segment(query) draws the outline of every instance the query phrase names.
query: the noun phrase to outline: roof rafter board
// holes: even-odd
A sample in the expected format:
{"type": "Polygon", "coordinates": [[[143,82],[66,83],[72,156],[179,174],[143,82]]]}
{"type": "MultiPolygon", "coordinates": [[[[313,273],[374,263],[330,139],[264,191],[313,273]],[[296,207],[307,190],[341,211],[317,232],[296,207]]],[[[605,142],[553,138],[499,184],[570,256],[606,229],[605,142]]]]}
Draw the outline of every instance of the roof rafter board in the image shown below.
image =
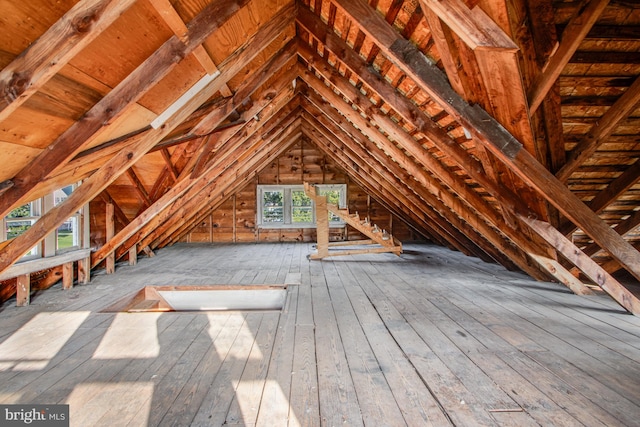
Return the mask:
{"type": "MultiPolygon", "coordinates": [[[[282,136],[277,144],[270,149],[267,156],[258,156],[258,153],[243,165],[243,171],[229,171],[229,178],[221,176],[219,180],[222,184],[222,188],[218,188],[207,196],[208,202],[199,212],[205,209],[205,216],[211,213],[232,195],[239,191],[250,182],[253,180],[255,173],[276,159],[284,152],[299,138],[301,134],[299,130],[294,129],[291,134],[282,136]],[[241,174],[241,178],[236,177],[241,174]]],[[[163,236],[153,240],[152,247],[162,247],[172,242],[178,241],[193,230],[201,220],[202,216],[198,217],[197,212],[180,227],[172,232],[165,232],[163,236]]]]}
{"type": "Polygon", "coordinates": [[[113,0],[82,0],[73,7],[41,36],[0,72],[0,123],[4,120],[35,93],[58,72],[79,52],[88,45],[105,29],[133,4],[134,0],[117,1],[113,0]]]}
{"type": "MultiPolygon", "coordinates": [[[[15,178],[15,185],[6,192],[0,203],[0,214],[5,214],[21,200],[28,198],[28,193],[37,183],[70,160],[79,151],[85,146],[92,136],[107,124],[124,115],[135,102],[171,71],[181,58],[190,53],[227,20],[242,8],[249,0],[226,0],[210,4],[188,24],[189,33],[187,43],[183,43],[177,36],[173,36],[166,42],[85,114],[84,119],[75,123],[33,161],[38,167],[25,167],[15,178]]],[[[283,30],[277,24],[279,18],[290,24],[295,5],[289,4],[278,10],[275,17],[261,28],[274,27],[275,33],[265,39],[272,40],[283,30]]],[[[256,38],[256,33],[248,39],[256,38]]]]}
{"type": "Polygon", "coordinates": [[[210,185],[204,188],[202,194],[185,194],[183,203],[171,207],[167,214],[169,218],[179,217],[181,221],[165,221],[155,230],[142,240],[142,244],[147,243],[153,247],[157,247],[161,240],[168,239],[175,233],[181,234],[180,230],[186,230],[196,219],[203,206],[206,208],[210,203],[218,201],[221,203],[234,192],[233,187],[238,181],[249,180],[258,169],[259,165],[265,164],[276,158],[290,145],[291,139],[299,135],[299,120],[294,117],[292,121],[290,115],[284,118],[289,121],[288,125],[277,128],[277,132],[264,140],[256,134],[244,141],[248,143],[249,148],[240,152],[231,164],[223,164],[220,171],[215,178],[215,185],[210,185]]]}
{"type": "Polygon", "coordinates": [[[188,42],[184,43],[176,36],[171,37],[157,50],[87,112],[82,119],[76,122],[53,142],[25,168],[14,177],[14,186],[7,190],[0,201],[0,216],[4,216],[22,200],[28,201],[29,193],[39,182],[71,160],[85,145],[89,139],[107,124],[126,114],[136,101],[171,71],[183,57],[191,52],[226,21],[236,13],[248,0],[241,0],[240,4],[230,0],[212,3],[189,24],[188,42]]]}
{"type": "MultiPolygon", "coordinates": [[[[521,231],[510,230],[500,226],[502,222],[498,221],[493,225],[511,238],[511,243],[504,240],[504,236],[498,234],[495,229],[489,227],[479,215],[473,211],[469,211],[467,206],[461,206],[458,200],[445,189],[440,187],[438,181],[424,182],[431,177],[408,166],[403,162],[390,162],[387,153],[395,151],[393,147],[389,147],[382,136],[378,138],[386,148],[382,147],[378,149],[357,136],[360,132],[331,112],[331,108],[323,104],[322,100],[311,101],[316,105],[305,107],[315,118],[332,132],[337,135],[340,131],[323,121],[324,116],[328,117],[346,133],[341,141],[357,140],[365,149],[360,155],[361,159],[369,154],[373,155],[380,165],[396,169],[395,176],[402,182],[406,183],[408,179],[403,179],[403,172],[397,170],[400,165],[419,182],[434,196],[443,201],[447,208],[440,207],[440,200],[434,200],[430,196],[425,199],[441,214],[449,209],[479,232],[496,248],[513,259],[521,269],[530,273],[533,277],[543,280],[554,277],[577,293],[583,294],[588,292],[582,283],[574,277],[563,267],[547,254],[544,248],[538,248],[523,235],[521,231]],[[529,267],[526,258],[527,254],[549,276],[543,276],[529,267]]],[[[329,103],[335,107],[340,107],[339,100],[330,98],[329,103]]],[[[527,223],[522,223],[522,227],[531,231],[527,223]]],[[[391,159],[398,160],[398,154],[392,154],[391,159]]],[[[406,184],[415,192],[415,187],[406,184]]],[[[348,107],[342,111],[351,111],[348,107]]],[[[424,192],[418,194],[424,198],[424,192]]],[[[327,91],[320,90],[323,95],[327,91]]]]}
{"type": "Polygon", "coordinates": [[[538,220],[530,219],[525,219],[530,225],[538,230],[541,235],[542,235],[562,253],[564,257],[578,267],[582,272],[599,286],[619,304],[632,314],[640,315],[640,300],[636,297],[594,261],[577,248],[563,235],[549,224],[538,220]]]}
{"type": "MultiPolygon", "coordinates": [[[[400,191],[405,199],[402,203],[411,210],[416,209],[430,216],[432,221],[438,221],[440,216],[447,222],[440,224],[450,235],[453,231],[447,227],[452,226],[463,234],[484,252],[489,254],[495,260],[499,260],[501,264],[507,260],[495,251],[501,251],[505,245],[498,242],[504,238],[493,240],[498,234],[486,227],[480,233],[477,228],[485,223],[475,215],[465,212],[460,212],[460,206],[449,206],[430,191],[420,191],[414,186],[407,184],[408,179],[413,179],[405,169],[401,169],[397,164],[390,160],[383,147],[379,147],[369,144],[342,129],[338,129],[339,123],[327,123],[322,117],[318,116],[315,120],[317,129],[328,140],[333,134],[341,140],[344,145],[349,147],[354,156],[358,157],[373,171],[377,171],[382,180],[387,181],[386,188],[389,192],[400,191]],[[359,139],[360,147],[355,147],[351,142],[359,139]],[[341,138],[336,134],[345,133],[341,138]],[[491,243],[488,247],[484,239],[491,243]],[[472,218],[478,221],[468,221],[472,218]],[[412,204],[416,207],[411,209],[412,204]],[[389,172],[384,172],[385,168],[389,172]]],[[[311,108],[307,120],[312,121],[320,108],[316,105],[315,109],[311,108]]],[[[439,196],[445,198],[449,191],[444,190],[439,196]]],[[[385,185],[383,181],[377,180],[381,185],[385,185]]],[[[516,253],[510,255],[517,259],[516,253]]],[[[513,266],[512,261],[507,264],[513,266]]]]}
{"type": "MultiPolygon", "coordinates": [[[[438,223],[428,221],[429,216],[421,216],[417,214],[419,209],[407,211],[407,205],[399,200],[397,192],[388,192],[386,188],[376,185],[374,176],[378,171],[368,168],[355,168],[351,160],[352,156],[345,156],[342,146],[338,147],[327,139],[325,144],[319,144],[313,141],[314,129],[310,124],[303,122],[303,129],[306,137],[345,171],[349,171],[348,177],[371,196],[380,201],[383,206],[417,232],[425,237],[453,250],[459,251],[466,254],[471,254],[470,250],[457,241],[456,236],[450,235],[447,230],[442,229],[438,223]]],[[[324,141],[324,136],[319,137],[324,141]]]]}
{"type": "MultiPolygon", "coordinates": [[[[357,131],[338,118],[332,117],[333,125],[325,120],[319,113],[318,101],[312,101],[317,105],[308,107],[309,113],[315,116],[315,120],[334,134],[344,133],[341,139],[344,145],[348,146],[358,156],[375,170],[386,167],[400,182],[390,182],[393,188],[403,188],[403,185],[426,202],[427,206],[431,208],[456,228],[464,233],[486,252],[508,268],[513,268],[514,263],[537,279],[546,279],[550,276],[542,276],[536,271],[530,268],[526,260],[526,253],[516,246],[505,240],[505,236],[498,233],[496,229],[489,227],[479,215],[459,203],[446,189],[438,188],[437,182],[423,184],[428,191],[421,191],[414,186],[406,183],[417,176],[405,176],[412,172],[400,169],[400,165],[390,160],[384,147],[379,148],[369,143],[362,137],[357,137],[357,131]],[[514,260],[506,263],[505,256],[496,255],[496,250],[514,260]],[[357,149],[350,144],[352,140],[358,142],[362,149],[357,149]],[[480,242],[488,241],[492,247],[487,248],[485,244],[477,242],[480,235],[480,242]]],[[[327,118],[332,116],[328,107],[323,109],[327,118]]],[[[413,200],[414,205],[422,206],[423,200],[413,200]]],[[[417,208],[425,212],[430,212],[423,206],[417,208]]],[[[322,133],[329,139],[327,132],[322,133]]],[[[405,201],[404,206],[409,206],[405,201]]],[[[418,182],[422,181],[418,176],[418,182]]]]}
{"type": "MultiPolygon", "coordinates": [[[[135,227],[117,237],[119,241],[110,248],[100,248],[94,255],[95,260],[102,257],[110,250],[114,250],[118,245],[117,258],[121,257],[133,245],[139,243],[144,239],[171,216],[171,209],[178,207],[176,202],[166,204],[162,197],[158,202],[158,215],[151,218],[144,218],[142,213],[135,227]]],[[[220,142],[230,149],[219,150],[225,154],[222,160],[232,153],[243,144],[251,144],[257,135],[256,130],[270,123],[274,116],[279,114],[284,115],[288,114],[288,110],[282,108],[282,104],[289,102],[293,94],[293,90],[279,92],[279,97],[276,98],[262,110],[268,109],[269,113],[265,114],[265,121],[259,122],[252,121],[246,124],[247,128],[231,130],[228,135],[228,141],[220,142]]],[[[208,181],[213,180],[218,170],[213,168],[219,165],[216,157],[200,177],[195,178],[196,183],[188,189],[193,195],[193,188],[202,189],[208,181]]],[[[145,240],[143,246],[147,245],[151,242],[145,240]]],[[[256,112],[262,111],[256,107],[256,112]]],[[[192,210],[198,210],[196,205],[192,210]]],[[[282,80],[288,84],[287,79],[282,80]]],[[[183,197],[184,193],[178,197],[183,197]]]]}
{"type": "Polygon", "coordinates": [[[411,44],[405,40],[367,5],[355,0],[354,5],[361,7],[350,8],[348,13],[351,18],[360,22],[364,31],[371,37],[385,54],[390,59],[409,76],[443,108],[472,132],[483,144],[550,203],[554,205],[559,211],[586,232],[624,266],[635,277],[640,279],[640,253],[617,234],[535,159],[527,150],[492,117],[478,106],[470,106],[451,88],[439,69],[431,63],[411,44]]]}
{"type": "MultiPolygon", "coordinates": [[[[384,189],[381,189],[374,184],[372,179],[365,179],[360,175],[356,175],[357,170],[350,174],[344,173],[360,187],[370,195],[375,194],[375,198],[379,198],[382,205],[409,227],[426,239],[433,241],[443,246],[458,250],[452,246],[450,242],[442,237],[442,233],[436,230],[435,225],[425,221],[425,218],[417,216],[414,212],[407,212],[406,207],[399,202],[395,193],[387,194],[384,189]]],[[[337,163],[343,171],[352,170],[352,167],[344,160],[336,156],[333,150],[328,147],[316,143],[308,135],[304,134],[303,137],[320,150],[325,156],[330,158],[337,163]]],[[[303,131],[308,132],[305,124],[303,121],[303,131]]]]}
{"type": "MultiPolygon", "coordinates": [[[[114,250],[119,246],[129,241],[126,250],[134,244],[139,242],[142,238],[141,236],[136,237],[133,243],[131,238],[136,236],[139,232],[151,219],[160,214],[169,206],[173,204],[196,184],[202,183],[204,179],[212,178],[210,171],[216,164],[208,165],[206,172],[204,170],[202,175],[196,177],[190,176],[186,176],[176,184],[150,207],[138,216],[109,243],[103,246],[92,254],[92,267],[98,264],[106,255],[114,250]]],[[[232,128],[225,131],[228,139],[239,133],[243,128],[232,128]]],[[[260,103],[256,104],[255,113],[259,112],[273,100],[268,99],[266,105],[260,103]]],[[[289,91],[289,96],[286,91],[282,91],[277,99],[287,98],[293,95],[293,91],[289,91]]],[[[222,150],[224,158],[236,149],[232,144],[229,150],[222,150]]],[[[274,87],[281,90],[290,82],[282,79],[281,84],[274,87]]],[[[232,102],[231,98],[226,102],[232,102]]]]}
{"type": "MultiPolygon", "coordinates": [[[[301,46],[306,59],[313,58],[311,65],[329,82],[356,105],[385,131],[391,134],[396,142],[400,144],[407,152],[420,161],[423,165],[451,188],[462,198],[491,221],[494,226],[500,229],[505,227],[503,219],[492,207],[485,203],[477,193],[469,189],[462,179],[457,176],[432,157],[408,134],[385,115],[377,112],[377,108],[342,76],[334,70],[316,54],[301,46]]],[[[544,241],[527,226],[520,223],[520,227],[516,229],[511,234],[519,237],[519,244],[527,248],[526,252],[536,253],[540,255],[552,256],[553,252],[544,241]],[[524,230],[528,235],[521,236],[524,230]]],[[[315,75],[309,73],[308,70],[302,69],[300,73],[301,77],[335,105],[343,105],[342,111],[351,111],[352,107],[332,92],[325,88],[324,82],[319,81],[315,75]]],[[[352,118],[365,133],[369,134],[371,138],[377,138],[377,132],[372,132],[368,123],[358,116],[351,114],[352,118]]],[[[397,154],[393,158],[402,164],[402,159],[407,156],[397,154]]]]}
{"type": "MultiPolygon", "coordinates": [[[[256,144],[257,139],[259,144],[265,142],[255,133],[249,137],[237,137],[229,142],[234,145],[240,144],[240,149],[231,152],[232,159],[229,163],[223,159],[213,164],[210,169],[197,179],[197,184],[184,193],[173,203],[167,206],[157,215],[145,223],[115,251],[118,258],[124,255],[130,247],[136,244],[143,246],[149,245],[156,248],[154,241],[167,237],[177,229],[184,226],[193,216],[198,214],[211,193],[218,188],[220,182],[218,182],[220,176],[239,164],[238,160],[245,152],[256,144]]],[[[274,141],[269,141],[268,145],[274,141]]]]}
{"type": "MultiPolygon", "coordinates": [[[[278,15],[262,27],[248,40],[246,44],[236,51],[220,65],[221,75],[195,95],[182,109],[178,111],[161,126],[147,134],[134,150],[122,150],[111,159],[97,172],[85,180],[82,186],[77,190],[64,202],[48,212],[32,227],[23,234],[9,241],[0,255],[0,272],[12,264],[35,244],[69,217],[85,203],[94,197],[120,175],[120,173],[133,164],[154,146],[157,142],[167,135],[210,97],[219,90],[219,86],[249,63],[260,50],[278,36],[286,26],[290,25],[293,17],[286,15],[278,15]]],[[[211,21],[212,26],[219,25],[220,21],[211,21]]]]}
{"type": "MultiPolygon", "coordinates": [[[[321,112],[332,119],[335,124],[354,137],[358,138],[372,150],[378,147],[372,147],[358,135],[362,135],[377,144],[385,157],[377,159],[383,164],[398,163],[405,171],[398,177],[407,184],[404,174],[408,174],[432,194],[447,203],[449,209],[453,209],[457,215],[477,227],[479,221],[484,223],[475,212],[469,211],[469,205],[461,206],[461,199],[456,199],[447,189],[443,187],[422,169],[423,165],[430,169],[430,165],[417,164],[401,150],[387,139],[383,134],[373,128],[357,113],[352,111],[352,107],[335,94],[314,76],[304,73],[300,73],[312,88],[327,100],[326,102],[310,94],[309,100],[315,104],[314,114],[318,115],[317,120],[322,121],[321,112]],[[359,130],[332,111],[329,105],[339,109],[348,120],[358,126],[359,130]]],[[[428,153],[414,150],[411,154],[418,163],[428,153]]],[[[390,123],[384,123],[383,128],[394,136],[394,132],[384,125],[394,126],[390,123]]],[[[394,138],[398,142],[403,143],[402,138],[394,138]]],[[[500,225],[503,222],[496,220],[500,225]]]]}
{"type": "MultiPolygon", "coordinates": [[[[348,146],[344,141],[332,142],[331,132],[322,132],[318,124],[311,124],[306,128],[310,138],[321,141],[333,148],[328,152],[335,158],[340,157],[345,166],[348,174],[356,173],[364,180],[372,180],[377,184],[376,188],[371,188],[373,196],[383,200],[387,197],[392,197],[398,200],[401,206],[405,206],[415,213],[422,213],[417,217],[433,226],[436,226],[435,230],[452,245],[466,255],[475,256],[487,262],[493,262],[497,259],[507,261],[498,254],[492,246],[476,241],[481,238],[466,224],[452,214],[448,207],[441,211],[427,203],[420,202],[414,194],[391,172],[370,156],[365,155],[363,150],[359,150],[359,153],[354,152],[355,147],[344,150],[348,146]],[[348,151],[349,155],[343,152],[348,151]]],[[[311,117],[307,117],[307,120],[310,124],[311,117]]]]}
{"type": "MultiPolygon", "coordinates": [[[[634,164],[627,168],[622,174],[612,181],[603,189],[594,196],[587,204],[595,213],[600,213],[623,194],[637,183],[640,178],[640,161],[636,160],[634,164]]],[[[578,228],[570,222],[560,226],[559,231],[564,235],[568,235],[574,232],[578,228]]]]}
{"type": "MultiPolygon", "coordinates": [[[[371,71],[366,62],[338,37],[329,30],[316,16],[300,7],[297,21],[325,44],[323,45],[332,52],[365,83],[387,104],[402,116],[404,120],[410,122],[446,155],[450,156],[467,174],[512,211],[523,213],[527,216],[536,216],[525,203],[521,201],[517,195],[503,186],[489,180],[484,171],[482,164],[470,155],[426,114],[408,99],[399,95],[395,88],[378,75],[371,71]]],[[[342,76],[329,64],[306,44],[300,43],[299,48],[299,54],[303,59],[324,76],[327,82],[342,76]]],[[[361,102],[361,110],[366,111],[371,102],[361,102]]]]}

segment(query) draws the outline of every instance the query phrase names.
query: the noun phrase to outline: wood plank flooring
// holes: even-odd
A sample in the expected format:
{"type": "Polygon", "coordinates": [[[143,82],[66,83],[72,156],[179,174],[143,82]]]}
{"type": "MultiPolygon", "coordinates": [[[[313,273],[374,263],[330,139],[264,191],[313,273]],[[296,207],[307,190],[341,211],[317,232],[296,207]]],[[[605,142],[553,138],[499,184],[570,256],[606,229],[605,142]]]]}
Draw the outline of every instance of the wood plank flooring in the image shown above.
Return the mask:
{"type": "Polygon", "coordinates": [[[390,254],[355,255],[310,262],[311,244],[183,244],[158,251],[155,258],[141,258],[136,266],[118,265],[115,275],[94,274],[91,283],[64,290],[58,286],[34,296],[30,307],[14,307],[12,300],[0,307],[0,403],[69,403],[72,426],[360,426],[492,426],[640,426],[640,318],[629,315],[607,296],[576,297],[559,284],[536,282],[519,273],[432,245],[407,243],[400,257],[390,254]],[[100,311],[146,285],[278,284],[290,283],[283,311],[150,313],[109,313],[100,311]]]}

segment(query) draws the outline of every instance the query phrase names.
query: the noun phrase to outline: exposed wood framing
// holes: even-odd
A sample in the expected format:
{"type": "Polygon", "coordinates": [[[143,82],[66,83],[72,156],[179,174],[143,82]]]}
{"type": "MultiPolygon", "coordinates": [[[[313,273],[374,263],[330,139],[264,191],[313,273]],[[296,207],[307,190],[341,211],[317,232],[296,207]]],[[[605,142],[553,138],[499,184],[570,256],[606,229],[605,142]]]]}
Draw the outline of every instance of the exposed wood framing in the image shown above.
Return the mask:
{"type": "Polygon", "coordinates": [[[384,53],[400,68],[408,75],[444,109],[467,127],[484,145],[504,162],[522,179],[530,185],[551,204],[599,243],[630,272],[640,280],[640,253],[624,240],[585,205],[531,155],[523,149],[521,144],[482,109],[468,104],[453,90],[443,76],[441,71],[429,61],[412,45],[402,38],[380,17],[367,5],[363,5],[359,2],[354,2],[346,11],[352,18],[367,24],[364,28],[384,53]]]}
{"type": "Polygon", "coordinates": [[[189,32],[186,36],[187,42],[183,43],[177,36],[172,37],[113,89],[85,114],[84,119],[76,122],[25,168],[13,178],[15,185],[7,190],[0,201],[0,216],[4,216],[22,200],[27,199],[30,192],[36,184],[52,173],[75,156],[100,129],[128,112],[132,105],[170,71],[184,56],[189,54],[230,17],[234,15],[248,0],[235,1],[226,0],[210,4],[195,18],[188,24],[189,32]]]}
{"type": "Polygon", "coordinates": [[[106,28],[133,4],[135,0],[81,0],[71,9],[34,43],[0,71],[0,122],[4,120],[43,86],[79,52],[91,43],[106,28]]]}

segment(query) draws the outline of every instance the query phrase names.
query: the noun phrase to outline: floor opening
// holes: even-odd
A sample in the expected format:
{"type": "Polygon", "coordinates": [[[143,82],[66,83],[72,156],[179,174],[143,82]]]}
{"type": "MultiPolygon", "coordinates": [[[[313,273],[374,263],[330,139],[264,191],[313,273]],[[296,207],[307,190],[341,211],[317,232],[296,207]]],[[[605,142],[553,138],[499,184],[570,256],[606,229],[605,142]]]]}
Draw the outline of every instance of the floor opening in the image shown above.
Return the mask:
{"type": "Polygon", "coordinates": [[[104,310],[104,312],[122,312],[215,311],[281,310],[285,302],[287,285],[215,285],[193,286],[185,285],[183,286],[146,286],[139,291],[122,299],[104,310]]]}

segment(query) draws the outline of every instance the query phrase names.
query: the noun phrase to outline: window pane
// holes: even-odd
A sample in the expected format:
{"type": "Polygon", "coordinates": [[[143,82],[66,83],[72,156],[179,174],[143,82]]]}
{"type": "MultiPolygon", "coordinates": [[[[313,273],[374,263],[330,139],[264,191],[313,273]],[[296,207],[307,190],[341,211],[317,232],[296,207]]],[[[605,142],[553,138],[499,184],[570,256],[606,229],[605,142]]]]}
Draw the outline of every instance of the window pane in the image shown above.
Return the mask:
{"type": "Polygon", "coordinates": [[[262,219],[264,223],[284,222],[284,195],[283,191],[264,191],[262,198],[262,219]]]}
{"type": "Polygon", "coordinates": [[[31,212],[31,203],[28,203],[24,205],[16,208],[10,212],[7,218],[16,218],[29,217],[33,216],[31,212]]]}
{"type": "Polygon", "coordinates": [[[312,203],[311,199],[307,196],[303,190],[295,190],[291,192],[292,204],[292,223],[311,223],[313,220],[312,203]]]}
{"type": "MultiPolygon", "coordinates": [[[[340,190],[320,189],[319,193],[322,195],[326,195],[327,203],[333,204],[340,207],[340,190]]],[[[329,212],[329,222],[337,222],[341,219],[333,213],[329,212]]]]}
{"type": "Polygon", "coordinates": [[[57,249],[63,249],[72,247],[79,246],[78,237],[78,218],[74,216],[70,218],[61,225],[57,230],[57,249]]]}

